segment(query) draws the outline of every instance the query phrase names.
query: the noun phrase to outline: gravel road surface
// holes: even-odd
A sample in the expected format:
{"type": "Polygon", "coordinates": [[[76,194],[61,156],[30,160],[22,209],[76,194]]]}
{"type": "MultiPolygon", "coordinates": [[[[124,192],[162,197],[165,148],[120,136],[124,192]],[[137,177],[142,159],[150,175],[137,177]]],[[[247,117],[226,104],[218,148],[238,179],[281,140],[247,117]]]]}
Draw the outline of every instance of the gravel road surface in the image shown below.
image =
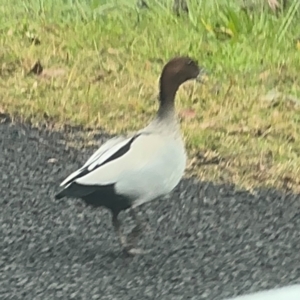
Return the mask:
{"type": "MultiPolygon", "coordinates": [[[[141,237],[141,246],[152,250],[150,254],[134,257],[127,257],[121,251],[112,227],[109,213],[105,210],[88,208],[79,200],[65,199],[56,202],[53,197],[58,188],[58,183],[83,163],[95,148],[72,149],[65,141],[81,144],[79,134],[56,133],[32,128],[28,125],[16,124],[7,121],[0,123],[0,299],[44,300],[61,299],[104,299],[121,300],[159,299],[163,300],[194,299],[220,300],[232,296],[300,282],[300,195],[285,194],[275,190],[258,190],[253,193],[237,190],[232,186],[221,185],[189,179],[184,179],[169,198],[141,206],[139,213],[145,217],[152,229],[141,237]]],[[[120,215],[128,232],[133,225],[128,212],[120,215]]],[[[103,142],[107,137],[97,135],[99,142],[103,142]]]]}

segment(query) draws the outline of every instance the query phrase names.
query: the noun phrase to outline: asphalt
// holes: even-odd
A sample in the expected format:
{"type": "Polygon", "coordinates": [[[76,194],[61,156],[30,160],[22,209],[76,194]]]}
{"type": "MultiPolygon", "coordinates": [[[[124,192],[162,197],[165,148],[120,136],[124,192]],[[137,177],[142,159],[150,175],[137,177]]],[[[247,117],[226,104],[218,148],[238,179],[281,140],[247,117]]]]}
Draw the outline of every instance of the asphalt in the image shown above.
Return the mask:
{"type": "MultiPolygon", "coordinates": [[[[140,207],[140,213],[148,222],[151,228],[141,239],[141,246],[152,251],[144,256],[128,257],[122,253],[110,222],[110,215],[106,210],[87,208],[80,200],[64,199],[57,202],[53,197],[61,180],[83,163],[95,148],[91,147],[71,148],[70,143],[81,145],[81,135],[74,130],[67,132],[51,132],[46,129],[35,129],[23,124],[16,124],[3,120],[0,130],[0,299],[44,300],[59,299],[111,299],[115,300],[144,299],[196,299],[219,300],[232,296],[300,282],[300,196],[273,190],[256,190],[251,193],[237,189],[233,186],[219,185],[194,179],[184,179],[168,199],[153,202],[140,207]]],[[[121,218],[127,231],[133,225],[128,213],[122,213],[121,218]]],[[[97,138],[100,144],[108,137],[97,134],[97,138]]]]}

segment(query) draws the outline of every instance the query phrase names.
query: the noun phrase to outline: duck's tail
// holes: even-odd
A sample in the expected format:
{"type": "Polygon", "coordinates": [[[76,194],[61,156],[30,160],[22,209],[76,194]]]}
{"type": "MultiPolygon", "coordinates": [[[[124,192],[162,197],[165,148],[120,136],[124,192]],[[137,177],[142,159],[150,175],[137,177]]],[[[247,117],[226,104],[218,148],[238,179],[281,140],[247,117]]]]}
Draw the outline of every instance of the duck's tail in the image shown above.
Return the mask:
{"type": "Polygon", "coordinates": [[[92,193],[96,190],[96,187],[94,186],[81,185],[75,182],[72,183],[66,187],[61,191],[55,195],[55,199],[57,200],[61,199],[65,197],[69,197],[80,198],[84,197],[92,193]]]}
{"type": "Polygon", "coordinates": [[[62,191],[58,193],[54,196],[56,200],[58,200],[64,198],[66,196],[67,196],[64,189],[63,191],[62,189],[62,191]]]}

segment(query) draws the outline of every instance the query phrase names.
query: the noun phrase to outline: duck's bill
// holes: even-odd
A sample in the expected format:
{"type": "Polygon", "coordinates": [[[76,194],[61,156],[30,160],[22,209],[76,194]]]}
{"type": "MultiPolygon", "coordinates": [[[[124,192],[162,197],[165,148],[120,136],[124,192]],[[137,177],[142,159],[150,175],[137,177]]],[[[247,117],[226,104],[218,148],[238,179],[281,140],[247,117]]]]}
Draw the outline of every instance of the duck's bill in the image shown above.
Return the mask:
{"type": "Polygon", "coordinates": [[[204,83],[207,82],[209,77],[208,78],[208,74],[207,70],[206,70],[203,68],[201,68],[199,73],[196,79],[196,81],[200,83],[204,83]]]}

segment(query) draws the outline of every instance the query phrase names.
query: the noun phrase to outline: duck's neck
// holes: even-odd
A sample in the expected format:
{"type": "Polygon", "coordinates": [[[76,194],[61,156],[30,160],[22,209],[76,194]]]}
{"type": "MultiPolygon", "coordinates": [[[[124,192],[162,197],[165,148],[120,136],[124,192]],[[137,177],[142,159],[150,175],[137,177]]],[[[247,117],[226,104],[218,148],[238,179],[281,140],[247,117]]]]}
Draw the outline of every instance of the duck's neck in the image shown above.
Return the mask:
{"type": "Polygon", "coordinates": [[[176,118],[175,109],[175,103],[174,105],[176,93],[178,89],[178,86],[172,82],[168,82],[163,76],[160,80],[159,104],[159,109],[157,115],[159,119],[165,119],[167,120],[176,118]]]}

